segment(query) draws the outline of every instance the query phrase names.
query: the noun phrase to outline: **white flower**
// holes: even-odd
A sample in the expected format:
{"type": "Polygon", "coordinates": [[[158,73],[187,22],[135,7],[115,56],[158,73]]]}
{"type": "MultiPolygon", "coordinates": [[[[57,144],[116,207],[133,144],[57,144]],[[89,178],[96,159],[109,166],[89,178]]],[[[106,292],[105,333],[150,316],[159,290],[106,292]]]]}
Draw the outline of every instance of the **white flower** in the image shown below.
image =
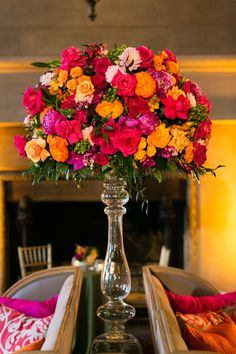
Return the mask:
{"type": "Polygon", "coordinates": [[[112,65],[108,67],[106,73],[105,72],[106,80],[109,83],[111,83],[111,82],[113,78],[117,73],[119,69],[119,66],[117,65],[112,65]]]}
{"type": "Polygon", "coordinates": [[[138,69],[141,63],[141,59],[139,53],[137,49],[133,47],[127,47],[119,57],[120,59],[120,65],[129,68],[130,71],[138,69]]]}
{"type": "Polygon", "coordinates": [[[46,86],[50,85],[50,84],[52,80],[55,75],[55,73],[51,72],[50,72],[43,74],[40,78],[40,82],[42,86],[46,86]]]}
{"type": "Polygon", "coordinates": [[[24,119],[24,124],[27,126],[31,125],[30,124],[31,115],[30,117],[29,113],[24,119]]]}
{"type": "Polygon", "coordinates": [[[196,100],[193,94],[189,92],[186,94],[188,101],[189,99],[190,106],[191,108],[196,107],[196,100]]]}

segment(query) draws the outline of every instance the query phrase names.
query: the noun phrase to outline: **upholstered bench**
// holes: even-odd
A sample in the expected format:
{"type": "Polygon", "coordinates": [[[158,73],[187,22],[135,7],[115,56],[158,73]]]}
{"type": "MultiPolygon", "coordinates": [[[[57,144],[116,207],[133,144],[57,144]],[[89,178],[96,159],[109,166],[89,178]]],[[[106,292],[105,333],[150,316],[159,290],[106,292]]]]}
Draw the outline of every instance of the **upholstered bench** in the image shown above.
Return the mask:
{"type": "Polygon", "coordinates": [[[53,316],[47,330],[45,340],[40,350],[36,350],[24,352],[28,354],[30,353],[34,354],[42,352],[46,354],[69,354],[71,353],[78,310],[82,280],[82,273],[80,267],[65,266],[67,267],[56,267],[49,269],[36,272],[29,275],[21,279],[8,289],[2,296],[20,299],[42,301],[58,294],[58,298],[53,316]]]}
{"type": "MultiPolygon", "coordinates": [[[[143,271],[144,285],[151,329],[154,347],[157,354],[176,354],[197,353],[201,354],[206,353],[213,353],[214,351],[188,349],[187,345],[181,334],[176,315],[171,306],[167,295],[168,291],[181,295],[193,295],[200,296],[219,294],[218,290],[209,283],[196,275],[186,272],[183,270],[169,267],[151,266],[144,266],[143,271]]],[[[234,351],[229,351],[229,353],[236,353],[236,347],[234,351]]],[[[234,292],[234,298],[236,293],[234,292]]]]}

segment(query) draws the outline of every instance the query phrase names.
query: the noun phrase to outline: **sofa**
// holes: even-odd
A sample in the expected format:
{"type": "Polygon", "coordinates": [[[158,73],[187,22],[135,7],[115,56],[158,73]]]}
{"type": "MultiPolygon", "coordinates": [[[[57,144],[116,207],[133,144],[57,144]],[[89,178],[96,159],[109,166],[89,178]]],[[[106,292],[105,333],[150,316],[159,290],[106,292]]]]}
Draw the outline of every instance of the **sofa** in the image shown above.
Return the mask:
{"type": "Polygon", "coordinates": [[[56,303],[55,312],[52,316],[52,318],[46,333],[46,338],[40,350],[26,351],[22,353],[33,354],[41,353],[48,354],[69,354],[72,352],[72,348],[74,341],[77,316],[82,282],[82,272],[80,267],[66,266],[61,267],[56,267],[35,272],[21,279],[14,284],[2,295],[3,297],[28,300],[43,301],[58,294],[58,298],[56,303]]]}
{"type": "Polygon", "coordinates": [[[196,296],[209,295],[213,295],[219,293],[218,289],[200,277],[185,271],[184,270],[171,267],[151,266],[143,266],[143,276],[147,307],[150,323],[154,349],[156,354],[180,354],[193,353],[199,354],[208,353],[214,353],[211,351],[193,350],[189,350],[182,336],[175,313],[173,311],[166,293],[166,289],[180,295],[192,295],[196,296]]]}

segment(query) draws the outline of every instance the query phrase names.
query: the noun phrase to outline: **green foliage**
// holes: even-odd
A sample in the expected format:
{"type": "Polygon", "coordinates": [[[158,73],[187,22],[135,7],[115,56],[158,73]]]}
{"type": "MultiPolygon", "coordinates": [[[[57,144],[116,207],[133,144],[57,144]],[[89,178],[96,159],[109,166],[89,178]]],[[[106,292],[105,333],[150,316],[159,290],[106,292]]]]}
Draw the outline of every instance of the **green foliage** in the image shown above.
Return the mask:
{"type": "Polygon", "coordinates": [[[54,60],[53,61],[43,62],[32,62],[31,65],[36,67],[43,68],[47,68],[51,69],[58,68],[60,65],[60,61],[54,60]]]}

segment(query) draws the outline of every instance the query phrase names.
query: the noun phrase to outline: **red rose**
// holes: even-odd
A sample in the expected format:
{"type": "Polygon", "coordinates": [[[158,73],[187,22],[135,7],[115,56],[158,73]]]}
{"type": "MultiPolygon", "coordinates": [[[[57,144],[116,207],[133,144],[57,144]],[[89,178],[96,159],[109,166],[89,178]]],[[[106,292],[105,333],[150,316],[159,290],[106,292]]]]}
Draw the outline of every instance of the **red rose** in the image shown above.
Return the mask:
{"type": "Polygon", "coordinates": [[[102,153],[96,153],[93,157],[94,160],[96,164],[101,165],[99,166],[103,166],[107,164],[108,164],[109,161],[108,156],[102,153]]]}
{"type": "Polygon", "coordinates": [[[140,67],[143,68],[149,68],[152,64],[154,56],[154,55],[153,51],[148,48],[144,46],[141,46],[137,48],[138,51],[141,59],[142,61],[140,67]]]}
{"type": "Polygon", "coordinates": [[[135,89],[137,84],[137,80],[135,76],[136,75],[126,74],[122,74],[119,70],[112,80],[111,84],[113,85],[111,86],[117,86],[117,91],[118,95],[123,96],[133,96],[135,93],[135,89]]]}
{"type": "Polygon", "coordinates": [[[131,118],[136,118],[141,114],[142,114],[146,113],[150,111],[147,101],[142,97],[141,96],[137,96],[135,97],[131,97],[133,98],[127,97],[125,98],[125,102],[128,109],[128,117],[131,118]]]}
{"type": "Polygon", "coordinates": [[[140,131],[136,128],[121,128],[120,130],[115,133],[113,137],[113,141],[114,147],[121,151],[124,156],[126,157],[130,155],[132,155],[136,153],[138,149],[138,145],[140,140],[141,135],[140,131]]]}
{"type": "Polygon", "coordinates": [[[195,131],[194,138],[196,140],[202,139],[207,140],[210,138],[211,134],[212,121],[210,119],[206,119],[206,120],[198,125],[195,131]]]}
{"type": "Polygon", "coordinates": [[[105,76],[105,74],[107,70],[107,69],[111,64],[112,66],[112,64],[108,58],[101,58],[97,59],[95,63],[95,67],[94,70],[96,74],[105,76]]]}
{"type": "Polygon", "coordinates": [[[196,164],[199,167],[203,165],[206,160],[206,154],[207,150],[206,145],[198,143],[199,142],[194,142],[193,147],[193,160],[196,164]]]}
{"type": "Polygon", "coordinates": [[[26,138],[23,136],[22,136],[16,135],[18,136],[14,136],[14,144],[17,149],[19,154],[21,157],[25,157],[27,156],[25,150],[25,146],[27,142],[26,138]]]}
{"type": "Polygon", "coordinates": [[[43,103],[43,98],[42,91],[39,89],[35,89],[31,87],[28,87],[23,96],[23,104],[32,116],[33,116],[41,111],[46,106],[44,102],[43,103]]]}

